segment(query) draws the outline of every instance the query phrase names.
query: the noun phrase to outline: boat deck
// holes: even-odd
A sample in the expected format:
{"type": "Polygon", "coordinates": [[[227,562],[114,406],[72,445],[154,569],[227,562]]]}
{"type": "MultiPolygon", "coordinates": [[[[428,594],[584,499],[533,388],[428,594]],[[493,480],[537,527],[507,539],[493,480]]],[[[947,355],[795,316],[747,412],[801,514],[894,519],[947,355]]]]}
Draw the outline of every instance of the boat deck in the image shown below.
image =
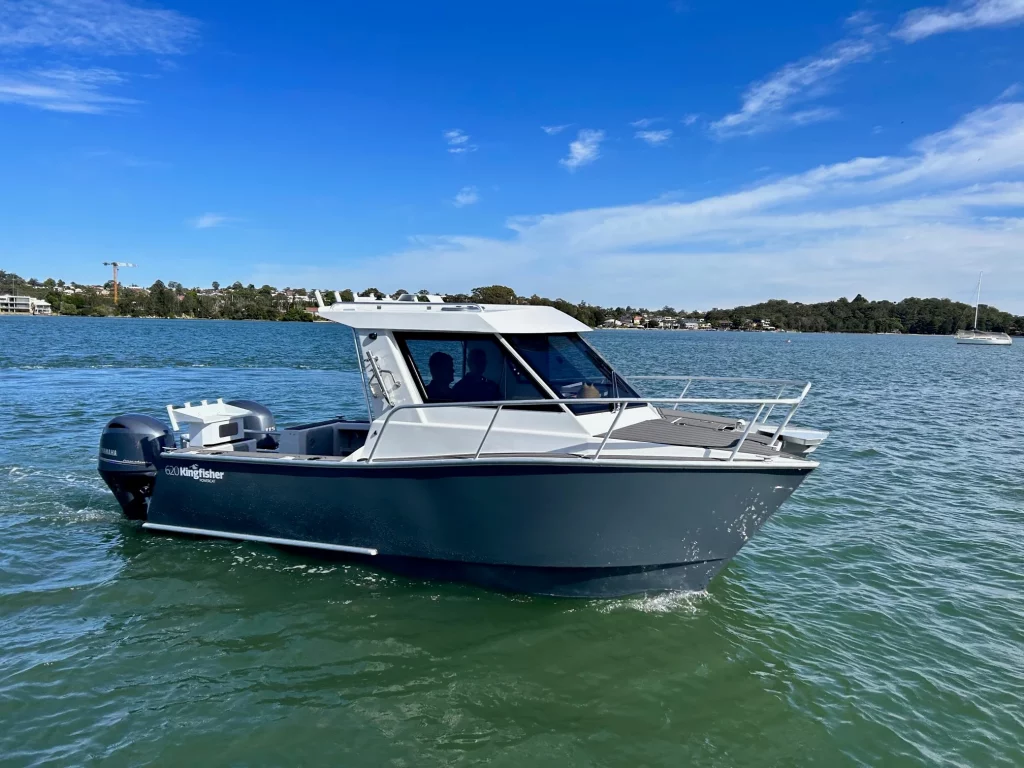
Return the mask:
{"type": "Polygon", "coordinates": [[[742,441],[742,453],[774,457],[780,454],[779,449],[770,447],[771,438],[753,431],[743,440],[743,430],[738,428],[742,422],[725,417],[666,409],[661,409],[662,417],[648,420],[617,429],[609,435],[612,439],[643,443],[722,450],[732,450],[742,441]]]}

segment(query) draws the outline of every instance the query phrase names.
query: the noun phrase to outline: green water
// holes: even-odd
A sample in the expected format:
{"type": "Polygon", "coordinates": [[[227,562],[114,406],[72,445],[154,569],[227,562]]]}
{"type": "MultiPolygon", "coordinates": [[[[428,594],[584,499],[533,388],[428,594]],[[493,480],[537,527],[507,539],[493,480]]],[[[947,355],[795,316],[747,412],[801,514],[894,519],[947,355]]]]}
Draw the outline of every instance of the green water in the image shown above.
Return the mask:
{"type": "Polygon", "coordinates": [[[1024,343],[1007,349],[955,346],[949,338],[793,335],[648,332],[596,332],[592,341],[627,375],[676,373],[807,377],[816,384],[798,422],[833,430],[817,457],[823,465],[703,595],[674,594],[605,601],[573,601],[496,594],[466,586],[415,581],[330,559],[254,545],[152,536],[125,520],[95,472],[98,433],[106,419],[125,410],[160,415],[166,404],[205,397],[247,397],[265,402],[283,424],[365,409],[348,332],[334,325],[0,317],[0,763],[7,765],[397,765],[923,765],[1024,766],[1024,395],[1024,343]]]}

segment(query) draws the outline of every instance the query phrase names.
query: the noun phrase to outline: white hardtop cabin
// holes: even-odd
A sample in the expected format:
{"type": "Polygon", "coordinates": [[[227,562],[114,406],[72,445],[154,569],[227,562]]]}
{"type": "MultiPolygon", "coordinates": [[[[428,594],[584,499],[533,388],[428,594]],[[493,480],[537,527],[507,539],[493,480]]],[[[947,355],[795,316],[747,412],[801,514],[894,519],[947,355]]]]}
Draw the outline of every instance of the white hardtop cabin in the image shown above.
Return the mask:
{"type": "MultiPolygon", "coordinates": [[[[387,425],[388,437],[376,450],[375,457],[391,456],[391,449],[405,456],[413,444],[430,453],[461,454],[472,452],[493,415],[490,409],[473,407],[473,401],[557,399],[561,397],[509,340],[554,335],[597,356],[577,335],[591,331],[588,326],[550,306],[402,301],[372,301],[362,298],[357,302],[337,302],[318,311],[322,317],[347,326],[353,330],[371,421],[382,420],[393,407],[446,401],[430,397],[433,376],[429,364],[435,352],[452,359],[451,407],[411,409],[394,414],[387,425]],[[472,357],[483,354],[487,364],[480,377],[499,386],[485,386],[460,397],[460,382],[473,374],[470,368],[472,357]]],[[[553,405],[545,409],[518,408],[504,412],[488,437],[489,452],[499,446],[512,453],[578,449],[611,424],[613,406],[606,406],[594,417],[581,417],[566,408],[553,405]]],[[[630,413],[630,421],[652,418],[648,407],[642,407],[643,415],[630,413]]],[[[372,428],[366,445],[373,443],[372,428]]]]}
{"type": "Polygon", "coordinates": [[[368,331],[444,331],[458,333],[567,333],[588,332],[592,329],[553,307],[528,305],[489,305],[485,304],[403,301],[369,301],[361,297],[357,303],[339,302],[319,309],[319,314],[326,319],[351,327],[357,332],[368,331]]]}
{"type": "MultiPolygon", "coordinates": [[[[398,300],[375,300],[362,297],[357,301],[320,305],[320,316],[352,328],[371,421],[365,445],[348,460],[410,460],[430,457],[545,454],[578,457],[601,455],[611,458],[622,451],[632,457],[725,458],[729,452],[651,444],[646,441],[608,439],[610,432],[660,419],[663,413],[651,402],[622,402],[629,399],[642,400],[638,392],[580,336],[593,329],[550,306],[447,303],[432,295],[427,302],[408,295],[398,300]]],[[[738,457],[764,462],[764,455],[738,457]]]]}

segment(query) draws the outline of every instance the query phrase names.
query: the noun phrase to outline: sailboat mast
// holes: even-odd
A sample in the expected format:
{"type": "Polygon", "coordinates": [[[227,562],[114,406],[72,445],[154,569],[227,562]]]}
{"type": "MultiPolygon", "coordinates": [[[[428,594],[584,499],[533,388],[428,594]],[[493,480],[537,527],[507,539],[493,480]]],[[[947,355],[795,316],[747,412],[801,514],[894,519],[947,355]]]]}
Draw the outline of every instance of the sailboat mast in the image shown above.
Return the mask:
{"type": "Polygon", "coordinates": [[[980,301],[980,295],[983,272],[979,272],[979,279],[977,291],[976,308],[974,324],[974,330],[977,331],[978,327],[978,317],[980,301]]]}

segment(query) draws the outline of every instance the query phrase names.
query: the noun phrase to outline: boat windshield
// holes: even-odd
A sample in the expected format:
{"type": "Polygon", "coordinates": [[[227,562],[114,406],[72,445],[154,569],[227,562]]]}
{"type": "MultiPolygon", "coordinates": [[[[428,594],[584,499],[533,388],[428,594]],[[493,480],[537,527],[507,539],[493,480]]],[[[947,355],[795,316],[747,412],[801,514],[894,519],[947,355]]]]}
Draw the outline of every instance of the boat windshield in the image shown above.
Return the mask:
{"type": "MultiPolygon", "coordinates": [[[[561,398],[614,398],[639,396],[594,350],[575,333],[560,334],[522,334],[504,335],[505,339],[525,360],[539,377],[561,398]]],[[[591,410],[605,410],[610,406],[597,406],[591,410]]],[[[573,406],[575,412],[580,413],[584,406],[573,406]]]]}
{"type": "MultiPolygon", "coordinates": [[[[546,399],[540,388],[493,336],[481,334],[395,332],[395,336],[415,374],[425,403],[533,400],[546,399]]],[[[558,406],[547,406],[556,410],[558,406]]]]}

